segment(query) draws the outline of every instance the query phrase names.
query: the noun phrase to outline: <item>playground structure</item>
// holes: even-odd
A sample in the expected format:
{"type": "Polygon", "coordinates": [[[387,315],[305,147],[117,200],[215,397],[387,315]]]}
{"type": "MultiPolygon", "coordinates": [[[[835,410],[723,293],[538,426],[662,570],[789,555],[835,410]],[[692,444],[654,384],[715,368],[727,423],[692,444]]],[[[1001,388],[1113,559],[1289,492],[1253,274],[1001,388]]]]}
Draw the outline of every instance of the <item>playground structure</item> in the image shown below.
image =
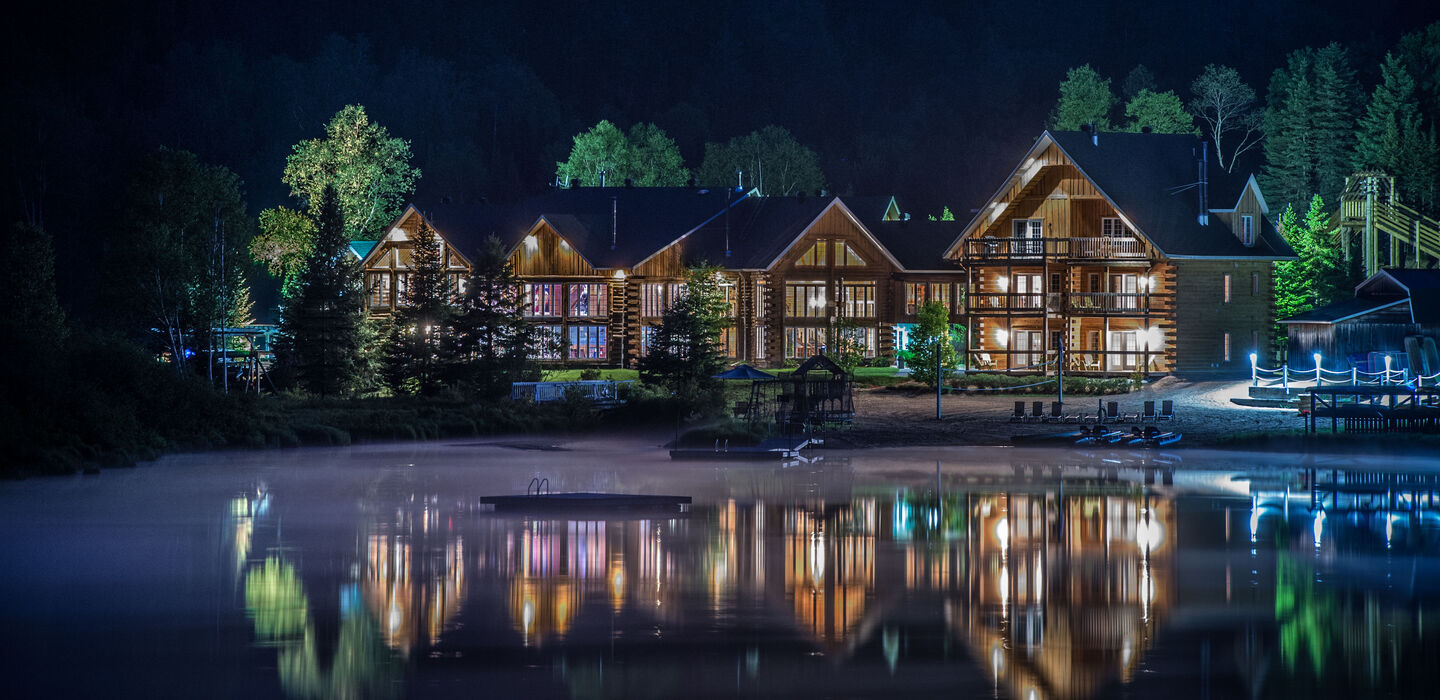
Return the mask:
{"type": "Polygon", "coordinates": [[[771,421],[786,434],[811,431],[827,424],[842,424],[852,422],[854,417],[852,376],[837,364],[823,355],[815,355],[806,360],[790,374],[753,382],[745,419],[752,423],[767,423],[771,421]]]}
{"type": "Polygon", "coordinates": [[[1378,172],[1360,172],[1347,177],[1339,208],[1332,219],[1335,235],[1340,236],[1345,257],[1348,261],[1355,254],[1353,240],[1358,233],[1360,252],[1366,277],[1373,275],[1382,267],[1382,236],[1388,253],[1384,267],[1430,268],[1440,262],[1440,222],[1400,202],[1396,190],[1394,177],[1378,172]]]}

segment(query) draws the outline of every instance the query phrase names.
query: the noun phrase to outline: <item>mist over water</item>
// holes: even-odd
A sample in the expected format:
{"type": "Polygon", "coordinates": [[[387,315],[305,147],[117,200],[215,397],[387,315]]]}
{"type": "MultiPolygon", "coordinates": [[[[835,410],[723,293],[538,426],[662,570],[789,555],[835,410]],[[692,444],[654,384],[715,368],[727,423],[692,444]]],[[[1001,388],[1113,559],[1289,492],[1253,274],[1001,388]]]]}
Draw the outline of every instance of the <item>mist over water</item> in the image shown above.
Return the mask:
{"type": "Polygon", "coordinates": [[[7,696],[192,697],[931,697],[1424,697],[1435,683],[1440,599],[1440,458],[1362,458],[1250,453],[917,448],[815,453],[818,461],[788,464],[675,462],[645,441],[533,439],[179,455],[135,469],[0,485],[0,615],[7,696]],[[524,493],[534,477],[547,478],[552,491],[675,494],[695,500],[685,512],[511,514],[480,505],[481,496],[524,493]]]}

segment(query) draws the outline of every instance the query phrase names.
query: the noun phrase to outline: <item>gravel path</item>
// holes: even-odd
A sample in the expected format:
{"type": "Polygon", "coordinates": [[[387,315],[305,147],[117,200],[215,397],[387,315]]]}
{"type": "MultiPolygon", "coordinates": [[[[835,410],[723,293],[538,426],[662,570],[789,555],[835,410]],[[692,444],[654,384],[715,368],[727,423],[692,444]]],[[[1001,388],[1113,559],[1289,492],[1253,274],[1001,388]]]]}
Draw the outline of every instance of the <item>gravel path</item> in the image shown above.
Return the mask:
{"type": "MultiPolygon", "coordinates": [[[[857,388],[854,401],[856,416],[853,426],[836,434],[837,442],[860,446],[947,445],[1007,445],[1014,434],[1054,432],[1065,427],[1054,424],[1010,422],[1014,400],[1044,400],[1047,410],[1055,395],[1025,395],[997,393],[947,393],[942,400],[943,419],[936,421],[934,393],[911,393],[885,388],[857,388]]],[[[1066,396],[1067,412],[1081,411],[1095,414],[1098,400],[1118,402],[1121,412],[1140,413],[1144,401],[1174,400],[1176,417],[1172,429],[1184,432],[1184,446],[1214,445],[1226,436],[1259,431],[1287,431],[1305,427],[1294,409],[1250,408],[1230,404],[1229,398],[1247,396],[1248,381],[1193,381],[1166,376],[1138,390],[1125,394],[1105,396],[1066,396]]]]}

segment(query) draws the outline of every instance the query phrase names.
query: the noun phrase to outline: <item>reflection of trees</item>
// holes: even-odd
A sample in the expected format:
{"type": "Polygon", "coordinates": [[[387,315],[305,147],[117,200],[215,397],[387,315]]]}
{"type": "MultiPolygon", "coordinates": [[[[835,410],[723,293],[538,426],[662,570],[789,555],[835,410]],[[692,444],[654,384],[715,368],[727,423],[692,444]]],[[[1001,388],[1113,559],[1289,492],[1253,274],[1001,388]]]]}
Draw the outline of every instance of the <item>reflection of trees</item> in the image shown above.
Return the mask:
{"type": "Polygon", "coordinates": [[[277,663],[282,688],[288,696],[306,698],[389,697],[395,695],[403,674],[396,659],[379,641],[379,631],[373,619],[357,606],[348,606],[343,613],[338,642],[330,659],[321,658],[309,602],[294,566],[275,555],[249,569],[245,581],[246,610],[253,620],[257,637],[278,647],[277,663]]]}

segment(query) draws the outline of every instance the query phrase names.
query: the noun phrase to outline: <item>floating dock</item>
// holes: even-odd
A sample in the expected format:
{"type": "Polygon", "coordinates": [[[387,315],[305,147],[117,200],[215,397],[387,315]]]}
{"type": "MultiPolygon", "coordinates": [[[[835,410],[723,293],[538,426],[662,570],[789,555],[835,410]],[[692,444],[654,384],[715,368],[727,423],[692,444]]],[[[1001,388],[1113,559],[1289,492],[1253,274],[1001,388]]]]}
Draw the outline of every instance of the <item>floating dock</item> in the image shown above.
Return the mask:
{"type": "Polygon", "coordinates": [[[482,496],[480,503],[494,506],[496,512],[546,512],[593,511],[631,512],[638,511],[650,513],[661,512],[680,512],[683,506],[688,506],[692,501],[690,496],[599,493],[592,492],[570,492],[521,495],[482,496]]]}
{"type": "Polygon", "coordinates": [[[803,448],[824,444],[822,439],[795,439],[773,438],[752,446],[731,446],[719,443],[710,448],[678,448],[669,450],[671,458],[677,460],[769,460],[780,461],[796,459],[803,448]]]}

